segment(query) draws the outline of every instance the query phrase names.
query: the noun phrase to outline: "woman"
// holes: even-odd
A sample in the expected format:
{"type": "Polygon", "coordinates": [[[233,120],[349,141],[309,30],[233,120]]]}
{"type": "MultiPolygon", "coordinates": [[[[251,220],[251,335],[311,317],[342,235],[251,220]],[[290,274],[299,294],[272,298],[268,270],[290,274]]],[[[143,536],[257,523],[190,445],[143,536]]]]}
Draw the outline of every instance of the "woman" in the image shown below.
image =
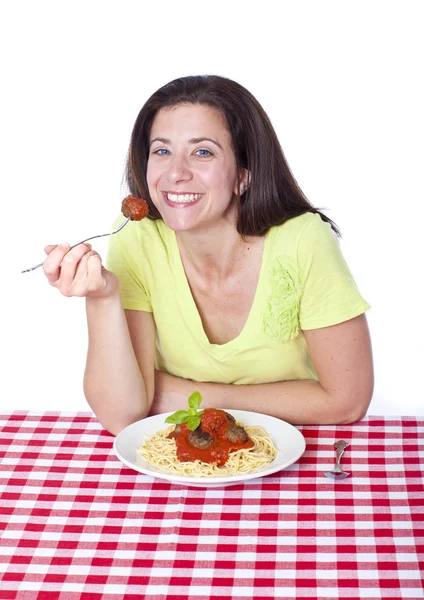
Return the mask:
{"type": "Polygon", "coordinates": [[[86,296],[89,342],[84,388],[87,400],[104,427],[115,435],[128,424],[149,414],[186,408],[188,396],[197,389],[203,396],[202,407],[237,408],[270,414],[295,424],[351,423],[365,416],[373,391],[373,370],[370,337],[364,312],[370,307],[360,295],[340,251],[334,223],[307,201],[291,174],[270,121],[256,99],[238,83],[215,75],[179,78],[154,93],[141,110],[134,127],[127,163],[127,182],[132,194],[147,199],[150,218],[128,224],[119,234],[110,238],[107,268],[102,267],[100,256],[86,243],[69,250],[69,245],[48,246],[44,271],[51,284],[67,296],[86,296]]]}

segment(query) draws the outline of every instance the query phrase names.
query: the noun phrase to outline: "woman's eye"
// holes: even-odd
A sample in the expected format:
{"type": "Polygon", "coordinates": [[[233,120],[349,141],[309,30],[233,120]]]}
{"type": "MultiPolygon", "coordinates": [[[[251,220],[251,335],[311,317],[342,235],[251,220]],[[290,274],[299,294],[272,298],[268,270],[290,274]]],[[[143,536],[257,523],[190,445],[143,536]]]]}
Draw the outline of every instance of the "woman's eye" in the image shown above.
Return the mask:
{"type": "Polygon", "coordinates": [[[169,153],[169,151],[165,149],[158,149],[154,151],[153,150],[153,154],[157,154],[162,156],[165,155],[167,154],[165,153],[169,153]]]}
{"type": "Polygon", "coordinates": [[[202,157],[205,157],[212,156],[212,152],[208,151],[210,150],[202,149],[200,149],[196,151],[196,155],[197,154],[202,157]]]}

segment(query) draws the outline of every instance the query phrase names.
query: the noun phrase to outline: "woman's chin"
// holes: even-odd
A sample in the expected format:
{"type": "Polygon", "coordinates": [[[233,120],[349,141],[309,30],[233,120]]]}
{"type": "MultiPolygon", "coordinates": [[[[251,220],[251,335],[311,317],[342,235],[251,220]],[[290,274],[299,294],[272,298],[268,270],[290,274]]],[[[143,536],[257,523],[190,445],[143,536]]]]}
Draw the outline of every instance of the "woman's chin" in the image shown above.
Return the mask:
{"type": "Polygon", "coordinates": [[[176,232],[180,232],[193,230],[198,228],[199,224],[192,219],[173,218],[168,216],[165,213],[162,217],[164,222],[168,228],[176,232]]]}

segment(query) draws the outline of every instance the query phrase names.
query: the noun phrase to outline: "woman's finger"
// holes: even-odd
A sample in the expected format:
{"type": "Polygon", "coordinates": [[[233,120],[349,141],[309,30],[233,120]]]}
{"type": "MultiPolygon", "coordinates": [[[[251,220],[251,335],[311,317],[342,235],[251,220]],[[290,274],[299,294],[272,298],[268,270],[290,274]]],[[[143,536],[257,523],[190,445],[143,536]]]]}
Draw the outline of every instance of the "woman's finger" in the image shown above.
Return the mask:
{"type": "Polygon", "coordinates": [[[91,251],[92,248],[90,244],[80,244],[73,248],[67,253],[65,255],[61,263],[60,274],[60,291],[65,295],[72,295],[72,287],[74,286],[77,269],[80,262],[84,255],[91,251]]]}
{"type": "MultiPolygon", "coordinates": [[[[86,296],[89,289],[89,280],[93,279],[94,272],[89,268],[90,258],[93,256],[98,256],[98,261],[101,265],[101,259],[97,252],[93,250],[91,250],[84,255],[79,262],[76,271],[73,284],[74,288],[75,295],[80,296],[86,296]]],[[[100,272],[101,275],[101,269],[100,272]]]]}
{"type": "Polygon", "coordinates": [[[99,254],[95,253],[89,256],[87,264],[87,283],[89,292],[97,291],[101,291],[104,287],[104,278],[102,272],[103,271],[102,260],[99,254]]]}
{"type": "Polygon", "coordinates": [[[68,242],[58,245],[50,251],[46,259],[43,264],[43,270],[48,280],[51,285],[55,285],[59,279],[60,275],[60,266],[64,257],[69,251],[70,246],[68,242]]]}

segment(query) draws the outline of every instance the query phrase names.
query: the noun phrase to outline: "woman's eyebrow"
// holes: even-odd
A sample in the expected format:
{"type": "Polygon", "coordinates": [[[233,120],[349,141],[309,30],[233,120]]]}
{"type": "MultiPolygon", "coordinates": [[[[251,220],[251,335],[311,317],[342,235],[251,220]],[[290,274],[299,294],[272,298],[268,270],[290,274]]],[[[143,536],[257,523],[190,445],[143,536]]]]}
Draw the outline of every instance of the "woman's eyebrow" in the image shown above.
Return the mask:
{"type": "Polygon", "coordinates": [[[189,142],[195,144],[199,143],[203,141],[209,141],[213,143],[222,149],[222,147],[217,141],[207,137],[201,137],[199,138],[193,138],[189,140],[189,142]]]}
{"type": "Polygon", "coordinates": [[[156,141],[157,141],[161,142],[165,144],[169,144],[170,142],[170,140],[165,138],[161,138],[157,137],[159,138],[155,138],[149,142],[149,147],[156,141]]]}
{"type": "MultiPolygon", "coordinates": [[[[204,137],[201,137],[197,138],[191,138],[188,143],[194,144],[201,143],[199,142],[205,141],[209,141],[213,143],[218,146],[222,151],[222,146],[216,141],[210,138],[204,137]]],[[[169,139],[165,138],[161,138],[157,137],[159,138],[155,138],[150,142],[149,146],[151,146],[156,140],[165,144],[169,144],[171,143],[169,139]]]]}

